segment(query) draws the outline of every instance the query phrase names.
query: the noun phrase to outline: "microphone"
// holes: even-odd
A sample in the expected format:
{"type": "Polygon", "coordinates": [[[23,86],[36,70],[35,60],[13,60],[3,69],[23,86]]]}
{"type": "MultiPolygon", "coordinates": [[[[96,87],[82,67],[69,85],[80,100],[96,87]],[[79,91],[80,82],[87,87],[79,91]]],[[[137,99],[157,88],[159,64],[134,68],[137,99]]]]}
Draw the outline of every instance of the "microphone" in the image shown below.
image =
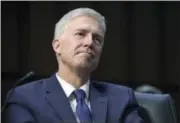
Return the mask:
{"type": "Polygon", "coordinates": [[[22,78],[18,79],[9,93],[7,97],[1,110],[1,114],[3,112],[6,106],[9,99],[12,95],[13,92],[17,85],[24,81],[25,80],[29,78],[33,75],[34,75],[34,71],[31,71],[29,72],[24,76],[22,78]]]}

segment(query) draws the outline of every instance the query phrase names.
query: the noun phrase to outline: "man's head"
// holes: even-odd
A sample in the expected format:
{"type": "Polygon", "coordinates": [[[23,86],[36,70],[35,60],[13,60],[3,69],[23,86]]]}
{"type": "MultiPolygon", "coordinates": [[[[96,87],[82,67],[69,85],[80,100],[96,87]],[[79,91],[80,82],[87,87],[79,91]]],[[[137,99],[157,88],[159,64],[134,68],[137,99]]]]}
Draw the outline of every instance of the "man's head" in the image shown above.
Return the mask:
{"type": "Polygon", "coordinates": [[[76,69],[80,69],[87,70],[91,72],[92,71],[97,67],[101,53],[104,41],[104,37],[106,30],[106,26],[104,17],[94,10],[87,8],[80,8],[71,11],[64,15],[56,25],[55,30],[54,39],[52,44],[58,60],[59,66],[64,65],[70,67],[68,68],[76,69]]]}

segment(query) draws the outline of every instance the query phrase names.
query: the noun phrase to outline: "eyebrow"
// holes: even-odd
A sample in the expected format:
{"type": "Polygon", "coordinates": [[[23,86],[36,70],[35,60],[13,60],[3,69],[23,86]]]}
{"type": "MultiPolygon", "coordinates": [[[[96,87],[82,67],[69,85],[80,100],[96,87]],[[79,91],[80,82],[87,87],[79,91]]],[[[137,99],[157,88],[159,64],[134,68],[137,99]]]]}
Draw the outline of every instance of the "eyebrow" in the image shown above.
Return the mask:
{"type": "Polygon", "coordinates": [[[83,29],[80,28],[75,30],[76,31],[88,32],[88,30],[87,29],[83,29]]]}

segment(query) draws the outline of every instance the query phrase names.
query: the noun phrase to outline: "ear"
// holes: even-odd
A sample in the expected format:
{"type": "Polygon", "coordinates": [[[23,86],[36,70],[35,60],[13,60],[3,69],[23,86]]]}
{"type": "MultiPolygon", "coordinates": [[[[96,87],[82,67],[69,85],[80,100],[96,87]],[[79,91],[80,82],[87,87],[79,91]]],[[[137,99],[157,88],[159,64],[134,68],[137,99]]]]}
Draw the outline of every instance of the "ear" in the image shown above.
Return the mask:
{"type": "Polygon", "coordinates": [[[60,54],[61,44],[60,46],[60,41],[57,39],[56,39],[52,41],[52,45],[53,49],[55,52],[55,53],[60,54]]]}

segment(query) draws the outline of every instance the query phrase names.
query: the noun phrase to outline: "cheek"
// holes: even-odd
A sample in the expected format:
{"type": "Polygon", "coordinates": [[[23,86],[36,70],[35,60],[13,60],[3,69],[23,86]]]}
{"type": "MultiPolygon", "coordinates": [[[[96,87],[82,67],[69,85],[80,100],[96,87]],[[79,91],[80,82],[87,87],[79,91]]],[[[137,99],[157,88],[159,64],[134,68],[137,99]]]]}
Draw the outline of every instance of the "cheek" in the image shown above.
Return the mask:
{"type": "Polygon", "coordinates": [[[102,51],[102,47],[95,47],[95,53],[99,56],[100,56],[102,51]]]}
{"type": "Polygon", "coordinates": [[[60,47],[61,53],[62,55],[66,54],[67,56],[67,52],[68,53],[70,49],[70,45],[66,42],[63,42],[61,45],[61,49],[60,47]]]}
{"type": "Polygon", "coordinates": [[[72,42],[65,42],[62,46],[62,53],[66,55],[67,56],[73,56],[75,53],[76,45],[72,42]]]}

